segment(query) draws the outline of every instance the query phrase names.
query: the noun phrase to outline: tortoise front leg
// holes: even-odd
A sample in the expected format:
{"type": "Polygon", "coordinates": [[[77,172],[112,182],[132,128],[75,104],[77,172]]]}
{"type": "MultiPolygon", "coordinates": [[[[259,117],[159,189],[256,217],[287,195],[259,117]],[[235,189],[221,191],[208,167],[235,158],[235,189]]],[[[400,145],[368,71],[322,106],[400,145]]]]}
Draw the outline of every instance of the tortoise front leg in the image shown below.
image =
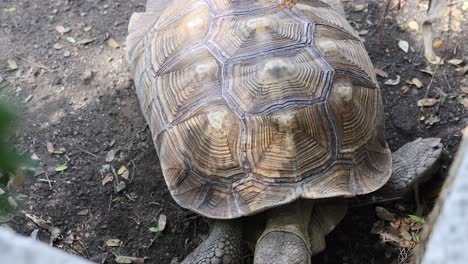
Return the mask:
{"type": "Polygon", "coordinates": [[[406,144],[392,154],[392,175],[386,184],[381,188],[379,192],[393,194],[404,194],[412,189],[417,191],[418,185],[430,179],[437,170],[440,164],[440,160],[442,152],[441,138],[419,138],[414,141],[406,144]]]}
{"type": "Polygon", "coordinates": [[[242,224],[241,220],[237,219],[235,220],[215,220],[213,224],[208,238],[202,243],[190,254],[189,254],[181,264],[208,264],[212,263],[221,264],[240,264],[242,255],[242,224]]]}

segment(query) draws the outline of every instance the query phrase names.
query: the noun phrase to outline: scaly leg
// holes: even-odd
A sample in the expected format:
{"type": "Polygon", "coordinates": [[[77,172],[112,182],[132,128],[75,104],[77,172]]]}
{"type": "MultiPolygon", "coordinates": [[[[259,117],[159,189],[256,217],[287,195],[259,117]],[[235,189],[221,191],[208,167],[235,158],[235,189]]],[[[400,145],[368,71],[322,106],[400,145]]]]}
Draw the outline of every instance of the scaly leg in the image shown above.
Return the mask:
{"type": "Polygon", "coordinates": [[[392,175],[388,181],[378,192],[385,195],[391,194],[400,195],[412,190],[415,191],[417,205],[420,209],[419,185],[424,182],[430,179],[437,170],[440,164],[440,159],[442,152],[441,138],[419,138],[414,141],[406,144],[392,154],[392,175]]]}
{"type": "Polygon", "coordinates": [[[216,220],[213,224],[208,238],[202,243],[189,255],[185,259],[181,264],[207,264],[211,263],[222,264],[240,264],[242,255],[242,221],[238,219],[236,220],[216,220]]]}
{"type": "Polygon", "coordinates": [[[267,224],[264,232],[257,243],[254,258],[254,264],[281,264],[285,263],[292,264],[303,264],[310,263],[311,256],[310,251],[310,241],[308,232],[308,228],[312,207],[310,203],[305,203],[299,201],[281,207],[272,209],[267,212],[267,224]]]}

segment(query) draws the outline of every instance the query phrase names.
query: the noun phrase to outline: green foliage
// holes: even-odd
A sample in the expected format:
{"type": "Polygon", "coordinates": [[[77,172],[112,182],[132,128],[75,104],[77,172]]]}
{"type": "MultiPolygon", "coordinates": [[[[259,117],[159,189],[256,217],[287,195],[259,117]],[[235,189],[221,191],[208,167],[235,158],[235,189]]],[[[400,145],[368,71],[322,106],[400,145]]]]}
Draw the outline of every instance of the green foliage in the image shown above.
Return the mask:
{"type": "Polygon", "coordinates": [[[24,173],[22,169],[26,166],[31,165],[30,159],[25,155],[20,155],[13,147],[9,141],[11,131],[13,126],[14,116],[14,112],[12,108],[8,107],[5,102],[0,101],[0,222],[8,221],[16,206],[16,202],[11,196],[10,189],[11,185],[17,185],[23,182],[24,178],[24,173]]]}

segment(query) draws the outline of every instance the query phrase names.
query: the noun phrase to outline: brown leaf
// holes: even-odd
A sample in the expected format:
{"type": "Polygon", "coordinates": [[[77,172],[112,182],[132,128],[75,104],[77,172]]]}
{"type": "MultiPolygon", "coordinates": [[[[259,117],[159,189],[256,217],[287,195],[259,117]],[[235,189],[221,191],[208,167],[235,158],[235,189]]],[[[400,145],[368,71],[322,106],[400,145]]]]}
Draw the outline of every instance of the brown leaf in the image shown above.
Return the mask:
{"type": "Polygon", "coordinates": [[[52,154],[53,152],[54,154],[55,150],[53,144],[47,141],[46,144],[47,151],[52,154]]]}
{"type": "Polygon", "coordinates": [[[380,234],[380,237],[384,242],[387,241],[395,242],[399,244],[401,240],[400,239],[398,236],[385,232],[380,234]]]}
{"type": "Polygon", "coordinates": [[[103,186],[107,184],[108,183],[112,182],[113,180],[113,176],[111,174],[107,174],[102,180],[102,184],[103,186]]]}
{"type": "Polygon", "coordinates": [[[109,46],[115,49],[121,48],[120,47],[120,46],[118,42],[114,39],[113,38],[109,38],[108,43],[109,46]]]}
{"type": "Polygon", "coordinates": [[[406,230],[404,229],[400,229],[400,235],[406,240],[410,241],[412,238],[411,234],[406,230]]]}
{"type": "Polygon", "coordinates": [[[421,223],[415,223],[411,226],[411,230],[415,231],[419,230],[423,228],[423,224],[421,223]]]}
{"type": "Polygon", "coordinates": [[[377,68],[375,69],[375,73],[379,76],[383,78],[388,78],[388,73],[387,73],[381,69],[377,68]]]}
{"type": "Polygon", "coordinates": [[[409,86],[405,85],[401,88],[403,94],[404,94],[408,93],[410,89],[409,86]]]}
{"type": "Polygon", "coordinates": [[[413,78],[411,81],[412,84],[414,85],[419,89],[420,87],[421,89],[423,85],[421,81],[417,78],[413,78]]]}
{"type": "Polygon", "coordinates": [[[420,107],[429,107],[433,106],[438,102],[437,99],[431,98],[424,98],[426,99],[422,99],[417,102],[417,105],[420,107]]]}
{"type": "Polygon", "coordinates": [[[443,45],[443,41],[442,40],[438,40],[434,42],[433,45],[434,48],[439,48],[443,45]]]}

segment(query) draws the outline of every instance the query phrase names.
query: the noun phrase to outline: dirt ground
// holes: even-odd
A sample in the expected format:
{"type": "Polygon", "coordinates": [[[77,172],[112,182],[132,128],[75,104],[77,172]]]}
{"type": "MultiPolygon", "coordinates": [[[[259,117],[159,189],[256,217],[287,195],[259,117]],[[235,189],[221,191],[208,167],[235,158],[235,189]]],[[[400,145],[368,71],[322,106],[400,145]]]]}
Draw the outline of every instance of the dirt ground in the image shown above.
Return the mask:
{"type": "MultiPolygon", "coordinates": [[[[146,257],[146,263],[178,263],[202,240],[208,229],[207,221],[193,213],[178,207],[169,194],[161,174],[158,159],[136,98],[124,55],[126,28],[131,12],[144,11],[144,0],[55,0],[43,1],[21,0],[1,0],[0,5],[0,85],[10,96],[12,102],[20,107],[19,126],[14,140],[20,150],[35,153],[41,162],[37,175],[17,192],[22,211],[8,224],[18,232],[28,235],[38,228],[40,238],[47,241],[50,235],[46,230],[35,225],[24,213],[43,219],[61,231],[54,245],[67,251],[93,260],[99,263],[115,263],[115,255],[146,257]],[[129,172],[128,181],[119,176],[121,192],[114,192],[116,181],[106,183],[113,168],[117,171],[123,165],[129,172]],[[152,233],[150,229],[157,226],[161,214],[168,218],[164,232],[152,233]],[[119,239],[122,244],[116,247],[107,246],[108,239],[119,239]],[[55,171],[60,164],[68,166],[62,172],[55,171]],[[10,64],[16,62],[18,69],[10,64]]],[[[412,20],[420,21],[424,13],[422,7],[406,8],[399,12],[393,4],[383,28],[376,31],[383,3],[376,1],[368,1],[364,6],[359,2],[345,2],[348,18],[363,38],[375,67],[383,70],[389,77],[379,77],[384,97],[388,143],[393,150],[418,137],[442,137],[445,149],[441,173],[435,178],[443,179],[460,139],[460,129],[467,124],[467,111],[461,103],[465,95],[459,87],[468,85],[467,80],[462,71],[455,71],[459,66],[448,63],[437,67],[424,60],[420,34],[401,26],[412,20]],[[431,81],[428,97],[439,99],[434,106],[420,110],[416,102],[423,98],[431,81]],[[398,47],[399,40],[406,40],[411,48],[407,54],[398,47]],[[422,83],[422,89],[404,82],[418,78],[422,83]],[[387,80],[395,80],[398,75],[401,81],[396,85],[384,85],[387,80]],[[434,77],[421,71],[427,68],[434,73],[434,77]],[[410,88],[405,94],[401,87],[406,85],[410,88]]],[[[327,239],[328,249],[314,258],[312,263],[404,263],[405,250],[382,242],[379,236],[369,233],[376,218],[374,211],[375,204],[353,207],[343,221],[327,239]]],[[[445,59],[468,59],[467,25],[463,19],[446,33],[439,28],[435,37],[445,41],[436,52],[445,59]]],[[[413,200],[409,197],[395,202],[384,203],[385,207],[403,214],[414,212],[413,200]]],[[[430,208],[438,184],[426,187],[426,213],[430,208]]],[[[466,11],[462,11],[463,1],[455,1],[453,5],[466,16],[466,11]]],[[[246,250],[245,263],[251,263],[251,253],[246,250]]]]}

